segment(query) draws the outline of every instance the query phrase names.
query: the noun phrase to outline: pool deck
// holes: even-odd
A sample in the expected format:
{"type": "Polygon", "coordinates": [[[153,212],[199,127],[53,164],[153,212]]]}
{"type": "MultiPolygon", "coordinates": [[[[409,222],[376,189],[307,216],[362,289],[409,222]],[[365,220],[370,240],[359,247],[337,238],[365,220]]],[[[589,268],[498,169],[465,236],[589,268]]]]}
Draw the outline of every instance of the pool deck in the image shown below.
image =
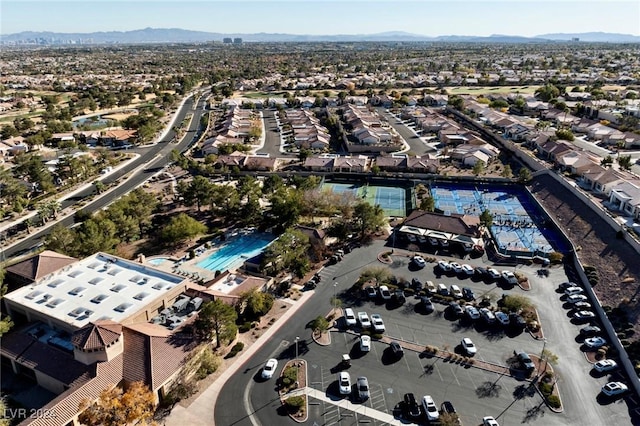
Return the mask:
{"type": "MultiPolygon", "coordinates": [[[[197,266],[197,263],[201,261],[208,256],[219,249],[219,246],[215,246],[210,248],[202,247],[202,250],[195,251],[196,254],[194,258],[188,260],[189,254],[187,251],[182,257],[178,257],[171,255],[166,255],[168,259],[159,265],[154,265],[148,262],[145,262],[149,265],[160,270],[176,274],[188,278],[194,282],[205,281],[209,281],[215,278],[215,271],[208,270],[197,266]]],[[[156,256],[160,257],[164,256],[156,256]]]]}

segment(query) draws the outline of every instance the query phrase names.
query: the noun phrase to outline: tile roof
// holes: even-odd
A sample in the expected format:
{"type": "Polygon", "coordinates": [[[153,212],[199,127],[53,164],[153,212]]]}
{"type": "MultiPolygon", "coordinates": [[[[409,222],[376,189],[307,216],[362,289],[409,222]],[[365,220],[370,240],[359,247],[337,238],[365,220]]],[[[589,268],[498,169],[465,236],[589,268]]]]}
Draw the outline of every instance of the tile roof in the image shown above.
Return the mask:
{"type": "Polygon", "coordinates": [[[106,320],[108,321],[97,321],[94,323],[90,323],[73,334],[71,342],[74,346],[84,350],[89,350],[103,348],[107,347],[120,338],[122,331],[122,326],[118,323],[106,320]]]}
{"type": "Polygon", "coordinates": [[[6,271],[24,278],[35,281],[53,272],[78,261],[79,260],[50,250],[46,250],[39,254],[6,268],[6,271]]]}
{"type": "Polygon", "coordinates": [[[78,412],[78,409],[83,400],[96,400],[102,391],[113,387],[122,381],[123,361],[123,356],[120,355],[110,361],[95,364],[95,373],[91,379],[79,386],[73,387],[59,395],[54,399],[42,408],[43,412],[48,412],[55,413],[55,417],[43,416],[33,416],[20,423],[21,426],[25,425],[42,426],[56,426],[68,424],[75,416],[78,412]]]}
{"type": "Polygon", "coordinates": [[[439,231],[461,235],[476,236],[477,230],[477,224],[467,216],[452,214],[450,216],[419,210],[414,210],[406,219],[403,224],[407,226],[413,226],[413,227],[439,231]]]}
{"type": "Polygon", "coordinates": [[[158,388],[180,369],[192,350],[197,347],[197,343],[191,335],[182,335],[179,331],[168,336],[163,335],[159,336],[147,334],[148,329],[136,327],[124,327],[124,359],[123,378],[128,381],[142,381],[154,390],[158,388]]]}
{"type": "Polygon", "coordinates": [[[41,342],[29,335],[21,332],[14,332],[3,336],[1,350],[2,355],[14,360],[27,368],[35,370],[43,374],[51,377],[69,386],[74,386],[86,382],[91,376],[93,368],[75,360],[72,354],[41,342]]]}

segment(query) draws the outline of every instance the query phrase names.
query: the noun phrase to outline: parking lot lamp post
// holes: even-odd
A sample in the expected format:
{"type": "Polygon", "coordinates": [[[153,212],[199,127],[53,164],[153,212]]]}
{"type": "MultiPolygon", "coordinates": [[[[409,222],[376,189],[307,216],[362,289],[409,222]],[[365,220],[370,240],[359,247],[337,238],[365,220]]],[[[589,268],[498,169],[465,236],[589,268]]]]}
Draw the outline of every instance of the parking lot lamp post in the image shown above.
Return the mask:
{"type": "Polygon", "coordinates": [[[334,311],[336,310],[337,298],[337,287],[338,283],[336,282],[334,282],[334,290],[333,307],[334,311]]]}
{"type": "MultiPolygon", "coordinates": [[[[546,338],[543,338],[543,345],[542,350],[540,356],[540,361],[542,361],[545,354],[545,351],[547,340],[546,338]]],[[[545,360],[544,369],[539,370],[538,376],[542,375],[546,370],[546,358],[545,360]]]]}
{"type": "Polygon", "coordinates": [[[298,374],[299,370],[298,355],[298,348],[299,336],[296,336],[295,341],[295,346],[296,354],[295,358],[294,363],[296,367],[296,388],[298,385],[298,374]]]}

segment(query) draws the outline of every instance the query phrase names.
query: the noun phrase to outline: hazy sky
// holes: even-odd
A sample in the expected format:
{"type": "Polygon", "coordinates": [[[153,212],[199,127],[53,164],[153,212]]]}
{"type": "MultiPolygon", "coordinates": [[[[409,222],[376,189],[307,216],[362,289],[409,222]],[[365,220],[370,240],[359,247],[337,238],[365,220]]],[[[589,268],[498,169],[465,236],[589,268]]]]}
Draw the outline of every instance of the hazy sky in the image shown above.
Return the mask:
{"type": "Polygon", "coordinates": [[[280,1],[260,0],[246,1],[198,0],[194,1],[140,0],[66,0],[0,0],[0,34],[10,34],[23,31],[85,32],[104,31],[123,31],[146,28],[177,28],[224,33],[344,34],[368,34],[389,31],[402,31],[428,36],[448,35],[452,34],[484,36],[494,34],[530,36],[548,33],[563,32],[567,33],[599,31],[640,35],[640,0],[540,0],[536,1],[518,0],[487,1],[469,0],[399,0],[393,1],[371,0],[296,0],[280,1]]]}

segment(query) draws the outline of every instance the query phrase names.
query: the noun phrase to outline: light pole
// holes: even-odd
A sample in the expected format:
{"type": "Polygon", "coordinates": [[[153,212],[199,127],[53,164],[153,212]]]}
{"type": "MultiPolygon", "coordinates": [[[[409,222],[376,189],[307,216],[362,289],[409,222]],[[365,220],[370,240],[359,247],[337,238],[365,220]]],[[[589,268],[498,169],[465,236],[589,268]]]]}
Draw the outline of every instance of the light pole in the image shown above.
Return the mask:
{"type": "Polygon", "coordinates": [[[334,311],[336,310],[337,298],[337,282],[334,282],[334,290],[333,307],[334,311]]]}
{"type": "Polygon", "coordinates": [[[294,362],[294,363],[296,367],[296,389],[298,386],[298,375],[299,371],[298,354],[298,346],[299,336],[296,336],[295,341],[296,356],[294,362]]]}
{"type": "MultiPolygon", "coordinates": [[[[540,357],[540,362],[543,359],[546,346],[547,340],[546,338],[543,338],[543,346],[540,357]]],[[[541,371],[539,371],[538,376],[542,375],[546,370],[546,359],[545,362],[544,369],[541,371]]]]}

